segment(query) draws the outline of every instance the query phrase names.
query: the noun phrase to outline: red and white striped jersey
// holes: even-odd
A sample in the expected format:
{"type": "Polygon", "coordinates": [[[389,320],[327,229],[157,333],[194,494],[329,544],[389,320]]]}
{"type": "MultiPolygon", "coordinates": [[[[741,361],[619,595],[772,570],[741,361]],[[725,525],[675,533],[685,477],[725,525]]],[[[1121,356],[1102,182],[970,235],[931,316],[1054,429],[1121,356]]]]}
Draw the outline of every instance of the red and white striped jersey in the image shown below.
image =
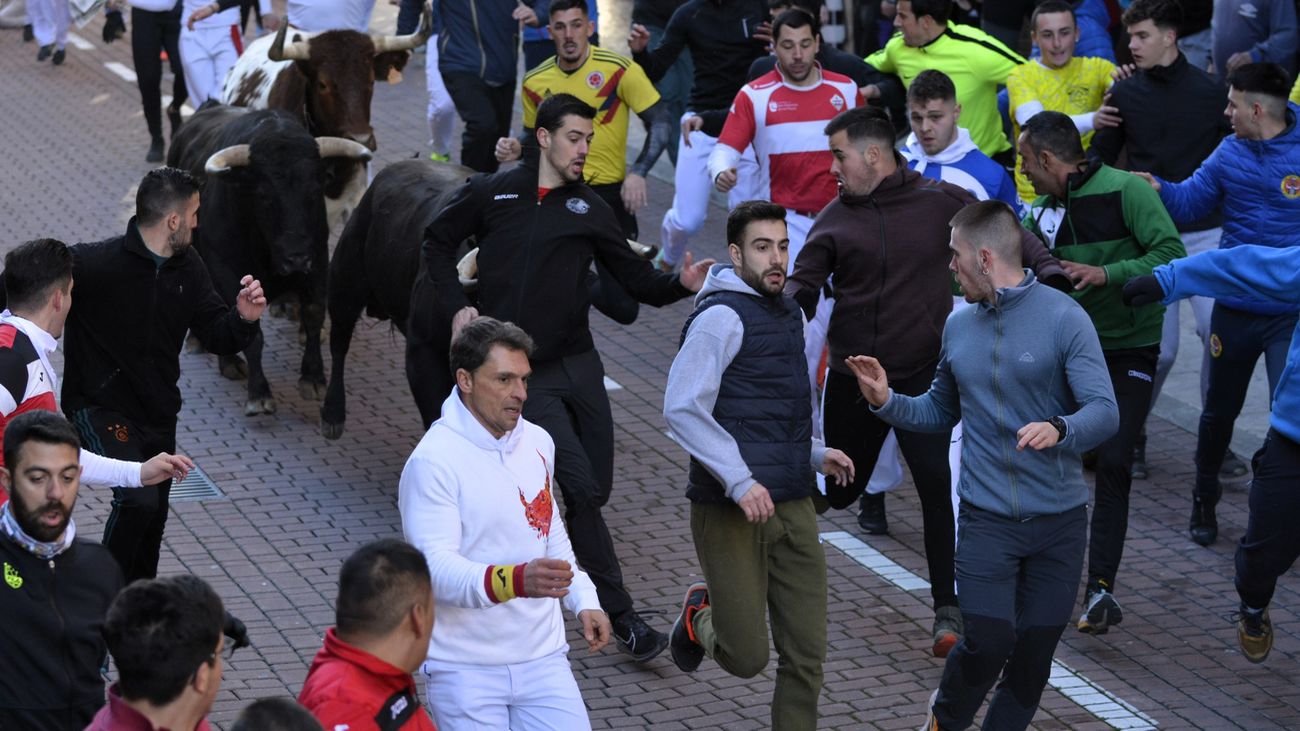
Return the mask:
{"type": "Polygon", "coordinates": [[[733,103],[717,145],[709,160],[711,178],[734,166],[744,148],[752,144],[758,160],[760,178],[753,188],[773,202],[789,209],[815,215],[837,195],[837,183],[830,171],[832,159],[824,129],[827,123],[841,111],[865,104],[857,85],[847,76],[819,69],[820,83],[798,88],[787,83],[778,67],[741,88],[733,103]]]}

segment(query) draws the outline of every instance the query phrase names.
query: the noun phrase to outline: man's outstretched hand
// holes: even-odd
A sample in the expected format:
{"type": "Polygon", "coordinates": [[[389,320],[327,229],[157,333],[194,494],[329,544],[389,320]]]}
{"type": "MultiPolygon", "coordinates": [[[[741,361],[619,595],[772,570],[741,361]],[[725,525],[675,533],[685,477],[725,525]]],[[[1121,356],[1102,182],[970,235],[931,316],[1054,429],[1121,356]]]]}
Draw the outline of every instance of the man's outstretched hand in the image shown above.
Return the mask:
{"type": "Polygon", "coordinates": [[[1163,301],[1166,295],[1157,278],[1153,275],[1146,275],[1129,279],[1124,285],[1122,291],[1122,299],[1125,306],[1138,307],[1163,301]]]}

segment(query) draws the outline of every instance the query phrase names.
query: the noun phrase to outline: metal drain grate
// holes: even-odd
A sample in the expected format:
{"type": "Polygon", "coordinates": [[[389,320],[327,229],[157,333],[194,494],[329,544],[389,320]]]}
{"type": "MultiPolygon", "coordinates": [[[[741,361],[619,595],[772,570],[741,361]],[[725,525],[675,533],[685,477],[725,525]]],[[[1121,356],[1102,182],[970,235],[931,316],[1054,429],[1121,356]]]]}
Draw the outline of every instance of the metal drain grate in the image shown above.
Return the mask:
{"type": "Polygon", "coordinates": [[[169,502],[192,502],[212,500],[220,500],[226,497],[202,469],[196,466],[183,481],[173,484],[169,496],[169,502]]]}

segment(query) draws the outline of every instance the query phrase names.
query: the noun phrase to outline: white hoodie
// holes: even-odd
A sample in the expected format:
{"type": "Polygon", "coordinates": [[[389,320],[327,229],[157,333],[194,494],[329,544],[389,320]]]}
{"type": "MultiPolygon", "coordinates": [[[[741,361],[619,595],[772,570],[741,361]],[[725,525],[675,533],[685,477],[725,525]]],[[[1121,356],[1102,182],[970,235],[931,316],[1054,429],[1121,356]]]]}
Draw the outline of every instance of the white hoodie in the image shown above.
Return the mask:
{"type": "Polygon", "coordinates": [[[593,583],[577,565],[553,492],[554,442],[542,428],[520,417],[516,428],[499,439],[494,438],[465,407],[455,388],[443,404],[440,419],[433,424],[408,459],[400,479],[398,500],[404,536],[426,556],[432,577],[436,617],[427,658],[466,664],[501,665],[525,662],[568,649],[560,604],[574,613],[600,607],[593,583]],[[525,564],[538,557],[559,558],[571,563],[575,577],[565,598],[516,598],[495,605],[489,598],[484,579],[489,565],[525,564]]]}

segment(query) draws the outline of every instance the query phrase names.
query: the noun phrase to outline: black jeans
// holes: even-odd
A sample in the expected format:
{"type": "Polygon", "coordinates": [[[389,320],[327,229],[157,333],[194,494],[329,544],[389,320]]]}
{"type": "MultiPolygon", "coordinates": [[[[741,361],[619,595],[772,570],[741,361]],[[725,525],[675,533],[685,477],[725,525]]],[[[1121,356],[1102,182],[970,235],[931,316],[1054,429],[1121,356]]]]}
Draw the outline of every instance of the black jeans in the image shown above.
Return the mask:
{"type": "Polygon", "coordinates": [[[1208,387],[1207,394],[1199,426],[1196,454],[1196,492],[1211,503],[1217,502],[1219,495],[1219,473],[1233,434],[1235,420],[1240,414],[1257,361],[1262,354],[1265,358],[1270,397],[1277,385],[1286,362],[1290,342],[1297,323],[1297,314],[1265,315],[1244,312],[1216,303],[1212,310],[1208,387]]]}
{"type": "Polygon", "coordinates": [[[162,79],[161,51],[166,50],[174,78],[172,107],[177,108],[187,100],[187,91],[178,46],[178,39],[181,26],[181,2],[170,11],[155,12],[131,8],[131,32],[133,60],[145,118],[151,137],[157,139],[162,137],[160,84],[162,79]]]}
{"type": "Polygon", "coordinates": [[[459,115],[465,126],[462,138],[461,163],[477,172],[492,173],[498,169],[499,164],[495,156],[495,147],[498,139],[509,136],[515,88],[514,80],[499,86],[491,86],[476,74],[460,71],[442,71],[442,77],[459,115]]]}
{"type": "Polygon", "coordinates": [[[1083,558],[1087,517],[1085,505],[1062,513],[1018,521],[962,503],[959,510],[956,563],[964,636],[948,656],[933,709],[941,728],[969,728],[987,693],[1000,678],[982,728],[1000,731],[1026,728],[1033,717],[1049,675],[1055,649],[1071,615],[1083,558]]]}
{"type": "Polygon", "coordinates": [[[1089,547],[1089,587],[1104,585],[1107,590],[1113,591],[1126,537],[1132,476],[1133,448],[1149,410],[1159,349],[1158,344],[1139,348],[1107,350],[1103,352],[1112,383],[1119,412],[1119,427],[1115,434],[1097,448],[1095,495],[1089,547]]]}
{"type": "MultiPolygon", "coordinates": [[[[135,488],[114,487],[113,492],[112,511],[106,523],[102,542],[115,558],[123,572],[126,585],[137,579],[151,579],[156,577],[161,545],[169,508],[168,499],[172,483],[170,479],[156,485],[135,488]]],[[[86,450],[112,458],[133,461],[146,461],[161,452],[175,452],[175,429],[150,429],[142,427],[122,414],[96,407],[78,410],[72,417],[86,450]]]]}
{"type": "Polygon", "coordinates": [[[1240,598],[1249,608],[1262,609],[1270,605],[1278,578],[1285,574],[1300,556],[1300,531],[1296,531],[1295,522],[1300,513],[1300,445],[1271,428],[1263,445],[1253,459],[1253,476],[1249,497],[1249,514],[1246,532],[1241,539],[1235,556],[1236,570],[1235,584],[1240,598]]]}
{"type": "MultiPolygon", "coordinates": [[[[935,608],[957,605],[954,583],[954,532],[951,497],[951,475],[948,459],[951,432],[923,433],[897,429],[896,433],[900,450],[912,474],[921,503],[924,534],[924,545],[930,576],[931,590],[935,608]]],[[[850,485],[842,487],[826,480],[828,502],[837,509],[847,508],[863,493],[878,458],[881,447],[892,427],[872,413],[852,376],[829,370],[826,379],[823,411],[826,445],[842,450],[855,465],[855,479],[850,485]]],[[[890,382],[893,390],[905,395],[918,395],[928,390],[934,374],[933,365],[910,377],[890,382]]]]}
{"type": "Polygon", "coordinates": [[[554,440],[556,451],[555,477],[565,502],[565,521],[577,562],[594,582],[602,608],[614,619],[632,608],[631,598],[623,583],[621,570],[612,539],[601,512],[612,491],[614,447],[612,415],[603,382],[604,370],[598,354],[594,349],[584,353],[551,361],[533,362],[523,416],[544,429],[554,440]]]}

